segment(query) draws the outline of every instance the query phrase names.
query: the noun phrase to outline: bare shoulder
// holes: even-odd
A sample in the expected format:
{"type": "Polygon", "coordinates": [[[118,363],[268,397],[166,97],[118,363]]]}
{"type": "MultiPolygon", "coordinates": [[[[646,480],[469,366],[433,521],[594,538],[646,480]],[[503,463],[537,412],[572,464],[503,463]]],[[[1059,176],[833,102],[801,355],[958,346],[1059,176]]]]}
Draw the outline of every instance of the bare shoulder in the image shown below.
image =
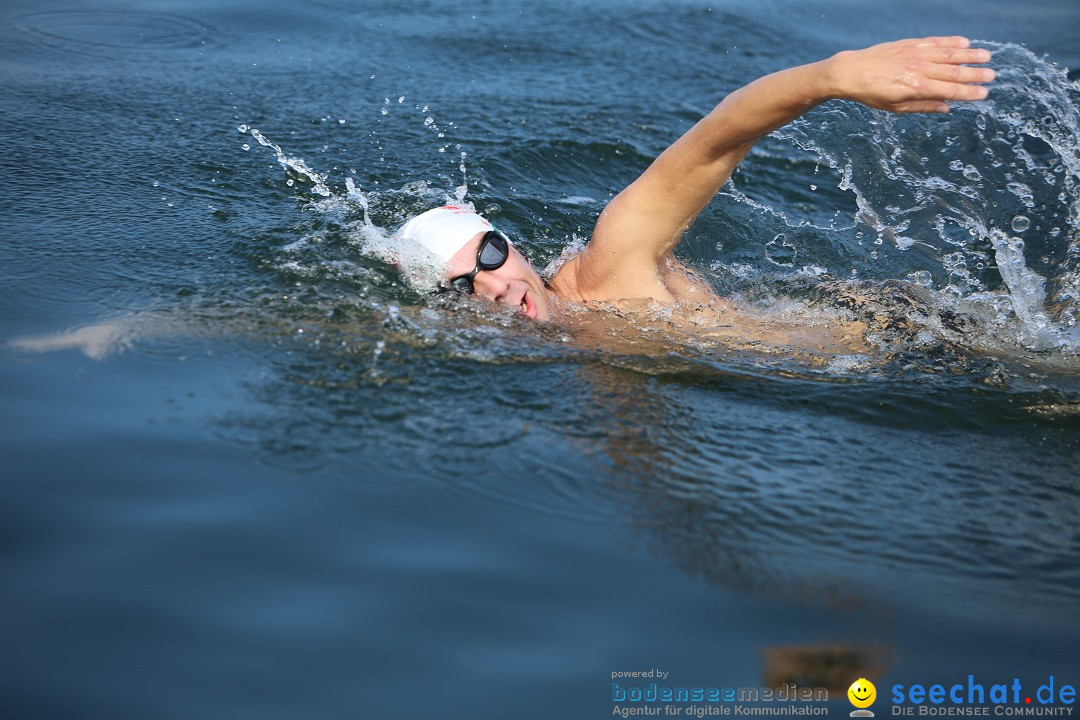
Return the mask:
{"type": "Polygon", "coordinates": [[[676,302],[710,306],[718,304],[721,299],[715,292],[710,284],[695,271],[668,252],[657,264],[658,274],[663,285],[673,297],[676,302]]]}
{"type": "Polygon", "coordinates": [[[562,298],[571,301],[580,302],[584,300],[578,288],[577,276],[580,253],[561,265],[555,274],[548,282],[548,288],[562,298]]]}
{"type": "Polygon", "coordinates": [[[576,302],[609,301],[641,299],[666,303],[692,303],[706,305],[713,305],[720,300],[709,284],[694,271],[678,260],[670,253],[666,253],[658,260],[634,263],[622,263],[614,273],[602,262],[597,262],[596,254],[604,251],[593,244],[563,264],[549,283],[550,289],[562,298],[576,302]]]}
{"type": "Polygon", "coordinates": [[[549,282],[550,289],[562,298],[580,302],[632,299],[650,299],[668,303],[676,301],[677,297],[666,286],[655,261],[643,262],[617,262],[604,258],[604,248],[591,243],[580,253],[565,263],[549,282]]]}

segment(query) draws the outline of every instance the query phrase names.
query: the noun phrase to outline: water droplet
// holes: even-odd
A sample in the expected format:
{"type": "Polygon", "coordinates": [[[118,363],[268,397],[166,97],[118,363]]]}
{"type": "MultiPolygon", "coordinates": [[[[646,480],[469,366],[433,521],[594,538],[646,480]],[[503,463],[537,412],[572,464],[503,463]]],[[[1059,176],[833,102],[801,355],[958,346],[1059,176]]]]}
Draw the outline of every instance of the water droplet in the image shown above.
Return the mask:
{"type": "Polygon", "coordinates": [[[292,179],[287,179],[286,184],[290,187],[294,186],[294,180],[292,179]]]}
{"type": "Polygon", "coordinates": [[[159,185],[159,181],[154,180],[152,184],[153,187],[158,187],[159,185]]]}
{"type": "Polygon", "coordinates": [[[797,255],[797,251],[795,247],[788,242],[785,235],[782,233],[776,235],[765,247],[765,252],[767,259],[777,265],[788,267],[792,266],[797,255]]]}
{"type": "Polygon", "coordinates": [[[1018,233],[1026,231],[1030,226],[1030,219],[1023,215],[1017,215],[1012,219],[1011,226],[1012,230],[1018,233]]]}
{"type": "Polygon", "coordinates": [[[405,96],[399,96],[398,101],[396,101],[400,104],[404,102],[405,98],[405,96]]]}
{"type": "Polygon", "coordinates": [[[245,124],[240,124],[242,125],[237,126],[237,130],[241,133],[245,133],[249,130],[249,126],[245,124]]]}
{"type": "Polygon", "coordinates": [[[246,143],[245,143],[241,146],[244,151],[248,151],[250,149],[250,145],[246,143]]]}
{"type": "Polygon", "coordinates": [[[385,115],[384,116],[388,114],[388,110],[386,108],[382,108],[380,111],[381,115],[385,115]]]}
{"type": "Polygon", "coordinates": [[[914,283],[924,287],[929,287],[932,283],[932,277],[930,272],[925,270],[921,270],[912,273],[908,276],[914,283]]]}
{"type": "Polygon", "coordinates": [[[346,122],[344,118],[338,118],[338,124],[345,124],[345,122],[346,122]]]}
{"type": "Polygon", "coordinates": [[[814,184],[810,184],[809,188],[810,186],[811,191],[815,191],[817,190],[817,186],[814,184]]]}
{"type": "Polygon", "coordinates": [[[427,126],[431,126],[434,122],[434,118],[430,116],[426,117],[423,123],[427,126]]]}
{"type": "Polygon", "coordinates": [[[502,209],[500,205],[496,203],[491,203],[484,208],[483,214],[486,216],[493,216],[497,215],[501,213],[502,209]]]}

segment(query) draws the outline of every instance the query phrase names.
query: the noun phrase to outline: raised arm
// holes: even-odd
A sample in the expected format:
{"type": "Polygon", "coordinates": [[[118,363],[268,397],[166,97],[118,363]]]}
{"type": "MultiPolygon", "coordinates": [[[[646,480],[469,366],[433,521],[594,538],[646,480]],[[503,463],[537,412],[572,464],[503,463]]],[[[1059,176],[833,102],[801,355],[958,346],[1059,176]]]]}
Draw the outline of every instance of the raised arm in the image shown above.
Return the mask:
{"type": "Polygon", "coordinates": [[[573,269],[578,294],[585,299],[657,296],[657,265],[672,249],[758,139],[829,99],[846,99],[893,112],[948,112],[947,101],[971,101],[986,98],[987,90],[975,84],[992,81],[994,71],[965,65],[988,62],[991,54],[983,49],[970,49],[968,39],[960,37],[933,37],[882,44],[862,50],[842,52],[826,60],[770,74],[731,94],[659,156],[641,176],[609,203],[597,221],[590,243],[577,259],[573,269]]]}

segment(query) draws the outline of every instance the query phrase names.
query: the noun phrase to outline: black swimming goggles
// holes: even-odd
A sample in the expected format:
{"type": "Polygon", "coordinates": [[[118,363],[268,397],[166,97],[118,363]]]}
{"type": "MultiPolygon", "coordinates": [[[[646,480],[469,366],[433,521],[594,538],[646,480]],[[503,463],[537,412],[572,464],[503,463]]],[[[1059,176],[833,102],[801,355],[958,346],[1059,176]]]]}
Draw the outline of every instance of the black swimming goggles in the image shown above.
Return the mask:
{"type": "Polygon", "coordinates": [[[477,254],[477,262],[475,268],[469,273],[449,279],[447,289],[457,289],[463,292],[474,293],[473,281],[478,272],[498,269],[505,263],[509,255],[509,239],[503,232],[497,229],[492,229],[486,233],[481,240],[477,254]]]}

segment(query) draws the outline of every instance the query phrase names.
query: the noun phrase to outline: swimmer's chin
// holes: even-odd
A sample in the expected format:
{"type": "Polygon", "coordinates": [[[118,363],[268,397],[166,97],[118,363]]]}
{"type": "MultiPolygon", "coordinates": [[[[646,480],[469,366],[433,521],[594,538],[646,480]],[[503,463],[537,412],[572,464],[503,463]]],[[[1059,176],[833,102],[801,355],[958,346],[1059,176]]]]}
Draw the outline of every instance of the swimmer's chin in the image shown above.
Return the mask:
{"type": "Polygon", "coordinates": [[[531,320],[538,320],[539,309],[537,306],[536,300],[532,295],[530,291],[526,291],[521,302],[522,311],[525,316],[531,320]]]}
{"type": "Polygon", "coordinates": [[[552,321],[558,313],[560,302],[559,297],[549,289],[545,288],[538,291],[529,290],[524,293],[521,303],[520,312],[527,318],[535,322],[544,323],[552,321]]]}

